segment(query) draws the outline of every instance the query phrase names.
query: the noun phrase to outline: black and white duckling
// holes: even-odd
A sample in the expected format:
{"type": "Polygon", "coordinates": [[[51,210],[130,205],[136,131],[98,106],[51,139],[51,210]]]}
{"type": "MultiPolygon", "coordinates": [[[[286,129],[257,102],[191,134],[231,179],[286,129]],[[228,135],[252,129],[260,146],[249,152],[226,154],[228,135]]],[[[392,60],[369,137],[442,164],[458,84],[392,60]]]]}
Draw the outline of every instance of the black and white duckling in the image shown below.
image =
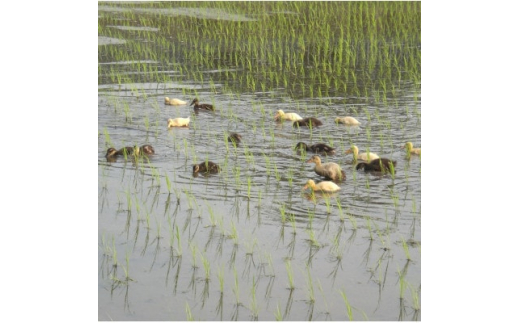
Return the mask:
{"type": "Polygon", "coordinates": [[[365,162],[361,162],[356,165],[356,170],[362,169],[366,172],[374,171],[377,172],[391,172],[392,167],[393,168],[395,173],[395,167],[397,163],[398,162],[385,158],[377,158],[379,159],[374,159],[371,161],[367,163],[365,162]]]}
{"type": "Polygon", "coordinates": [[[298,151],[304,150],[315,153],[316,154],[321,153],[319,154],[331,155],[335,153],[335,149],[323,143],[317,143],[310,146],[309,146],[303,142],[298,142],[300,143],[297,143],[294,149],[298,151]]]}
{"type": "Polygon", "coordinates": [[[227,141],[233,143],[237,144],[240,143],[242,136],[240,134],[236,133],[231,133],[228,137],[227,141]]]}
{"type": "Polygon", "coordinates": [[[207,104],[199,104],[199,102],[198,98],[194,98],[190,105],[194,105],[194,110],[196,111],[200,110],[215,111],[215,109],[213,105],[207,104]]]}
{"type": "Polygon", "coordinates": [[[193,165],[193,173],[216,173],[220,172],[220,166],[213,162],[209,161],[205,162],[201,162],[203,163],[193,165]]]}
{"type": "Polygon", "coordinates": [[[333,162],[321,163],[321,158],[317,155],[313,155],[306,163],[316,163],[314,170],[318,175],[323,176],[334,181],[341,181],[346,179],[346,175],[339,164],[333,162]]]}
{"type": "Polygon", "coordinates": [[[317,127],[323,125],[323,123],[319,120],[316,118],[312,117],[308,117],[303,119],[294,121],[292,125],[294,126],[292,127],[317,127]]]}

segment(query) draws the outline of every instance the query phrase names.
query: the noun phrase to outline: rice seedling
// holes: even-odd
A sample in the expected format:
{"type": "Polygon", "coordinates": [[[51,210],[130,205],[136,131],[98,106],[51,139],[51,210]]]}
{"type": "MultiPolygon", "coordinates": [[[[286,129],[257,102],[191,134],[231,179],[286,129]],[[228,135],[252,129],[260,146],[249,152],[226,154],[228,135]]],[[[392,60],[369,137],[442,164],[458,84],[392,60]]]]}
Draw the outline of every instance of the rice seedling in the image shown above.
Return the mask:
{"type": "Polygon", "coordinates": [[[347,298],[346,294],[342,291],[340,291],[340,295],[341,294],[345,304],[347,312],[347,315],[350,321],[354,320],[353,319],[352,308],[347,298]]]}
{"type": "Polygon", "coordinates": [[[283,321],[283,316],[280,310],[280,306],[278,302],[277,307],[277,309],[275,313],[274,313],[276,321],[283,321]]]}
{"type": "MultiPolygon", "coordinates": [[[[306,267],[306,277],[307,287],[309,299],[310,302],[313,303],[315,302],[314,288],[309,266],[306,267]]],[[[305,273],[303,273],[304,274],[305,276],[305,273]]]]}
{"type": "Polygon", "coordinates": [[[282,203],[280,207],[281,219],[282,224],[285,224],[286,222],[286,216],[285,203],[282,203]]]}
{"type": "Polygon", "coordinates": [[[401,237],[402,245],[407,260],[410,261],[411,259],[408,246],[407,242],[405,241],[403,237],[401,237]]]}
{"type": "Polygon", "coordinates": [[[167,187],[168,193],[171,194],[171,183],[168,176],[166,172],[165,173],[165,179],[167,187]]]}
{"type": "Polygon", "coordinates": [[[236,305],[238,306],[240,303],[240,295],[239,282],[238,275],[236,269],[236,267],[233,267],[234,280],[234,284],[232,288],[235,295],[236,305]]]}
{"type": "Polygon", "coordinates": [[[252,279],[251,297],[251,303],[250,307],[253,320],[258,320],[259,310],[258,304],[256,299],[256,295],[257,281],[256,282],[254,275],[252,279]]]}
{"type": "Polygon", "coordinates": [[[310,242],[312,247],[321,248],[321,245],[317,240],[315,236],[314,230],[310,229],[305,231],[308,233],[309,239],[310,242]]]}
{"type": "Polygon", "coordinates": [[[187,321],[194,321],[193,314],[192,316],[191,309],[188,302],[186,302],[185,310],[186,310],[187,321]]]}
{"type": "Polygon", "coordinates": [[[230,238],[233,239],[235,245],[238,245],[238,234],[235,223],[232,220],[231,222],[231,233],[229,235],[230,238]]]}
{"type": "Polygon", "coordinates": [[[205,280],[208,281],[210,280],[211,272],[211,268],[210,263],[205,254],[206,253],[201,253],[201,259],[203,264],[205,275],[205,280]]]}
{"type": "Polygon", "coordinates": [[[181,241],[181,236],[179,232],[179,226],[177,225],[175,225],[176,229],[176,233],[177,245],[178,246],[176,250],[179,257],[183,257],[182,256],[183,251],[181,241]]]}
{"type": "Polygon", "coordinates": [[[289,287],[290,290],[294,290],[295,286],[294,285],[294,278],[291,263],[291,261],[287,259],[285,262],[285,265],[288,277],[289,287]]]}
{"type": "Polygon", "coordinates": [[[197,257],[196,257],[198,250],[197,246],[194,244],[190,244],[190,248],[192,256],[192,268],[198,268],[197,261],[197,257]]]}

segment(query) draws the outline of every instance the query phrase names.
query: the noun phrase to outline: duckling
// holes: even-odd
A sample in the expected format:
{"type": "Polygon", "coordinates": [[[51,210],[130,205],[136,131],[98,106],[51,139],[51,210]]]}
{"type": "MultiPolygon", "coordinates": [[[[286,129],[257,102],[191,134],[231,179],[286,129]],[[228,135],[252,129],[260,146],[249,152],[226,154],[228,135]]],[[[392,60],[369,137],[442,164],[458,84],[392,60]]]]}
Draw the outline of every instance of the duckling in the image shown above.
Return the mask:
{"type": "Polygon", "coordinates": [[[352,117],[348,116],[344,117],[336,117],[335,120],[336,123],[339,123],[351,126],[358,125],[360,125],[360,122],[356,119],[352,117]]]}
{"type": "Polygon", "coordinates": [[[231,133],[228,137],[228,142],[234,143],[236,144],[240,143],[241,139],[242,138],[240,134],[236,133],[231,133]]]}
{"type": "Polygon", "coordinates": [[[150,145],[144,145],[140,147],[139,152],[139,153],[149,155],[155,154],[154,148],[150,145]]]}
{"type": "Polygon", "coordinates": [[[369,163],[363,162],[358,163],[355,170],[364,169],[365,172],[374,171],[378,172],[385,171],[391,172],[391,169],[394,168],[394,173],[395,171],[395,167],[397,163],[398,162],[385,158],[377,158],[379,159],[374,159],[370,162],[369,163]]]}
{"type": "Polygon", "coordinates": [[[171,99],[167,97],[165,97],[165,104],[168,105],[176,106],[181,105],[185,105],[188,103],[185,101],[183,101],[179,99],[173,98],[171,99]]]}
{"type": "Polygon", "coordinates": [[[193,165],[193,173],[200,173],[198,172],[205,173],[216,173],[220,172],[220,166],[213,162],[209,161],[205,162],[201,162],[203,163],[193,165]]]}
{"type": "Polygon", "coordinates": [[[345,180],[346,176],[345,172],[341,168],[341,166],[333,162],[329,162],[322,164],[319,156],[314,154],[306,163],[316,163],[314,170],[318,175],[323,176],[334,181],[338,181],[345,180]]]}
{"type": "Polygon", "coordinates": [[[319,153],[327,155],[331,155],[335,153],[335,149],[323,143],[317,143],[310,146],[309,146],[303,142],[298,142],[294,149],[298,150],[299,151],[303,149],[304,150],[315,153],[319,153]]]}
{"type": "Polygon", "coordinates": [[[317,184],[312,180],[309,179],[303,189],[311,188],[314,191],[330,192],[330,193],[339,191],[340,187],[336,184],[334,182],[328,181],[323,181],[317,184]]]}
{"type": "Polygon", "coordinates": [[[200,110],[215,111],[215,109],[213,105],[207,104],[199,104],[199,102],[198,98],[194,98],[190,105],[194,105],[194,110],[196,111],[200,110]]]}
{"type": "Polygon", "coordinates": [[[281,121],[288,120],[293,121],[302,120],[303,118],[296,113],[284,113],[284,111],[282,110],[278,110],[275,115],[275,121],[281,121]]]}
{"type": "Polygon", "coordinates": [[[189,127],[190,117],[187,118],[182,118],[168,119],[168,128],[175,127],[189,127]]]}
{"type": "Polygon", "coordinates": [[[421,155],[421,148],[413,148],[413,146],[412,142],[406,142],[404,146],[401,147],[401,149],[405,148],[406,149],[407,155],[413,154],[416,155],[421,155]]]}
{"type": "Polygon", "coordinates": [[[301,126],[310,127],[317,127],[323,125],[323,123],[319,120],[313,117],[310,117],[294,121],[293,123],[293,127],[303,127],[301,126]]]}
{"type": "Polygon", "coordinates": [[[114,148],[109,148],[105,156],[107,159],[110,158],[116,158],[114,157],[125,155],[125,151],[126,151],[126,155],[130,155],[133,154],[134,150],[134,147],[125,147],[118,150],[117,150],[114,148]]]}
{"type": "Polygon", "coordinates": [[[114,158],[118,156],[123,156],[126,154],[127,156],[132,155],[144,155],[142,154],[150,155],[154,154],[154,148],[150,145],[144,145],[140,147],[125,147],[118,150],[114,148],[109,148],[105,156],[107,159],[110,158],[114,158]]]}
{"type": "Polygon", "coordinates": [[[356,160],[360,159],[364,161],[371,161],[371,160],[379,158],[380,157],[376,154],[371,152],[369,153],[363,153],[359,154],[359,150],[357,146],[353,145],[352,144],[351,148],[346,151],[346,154],[352,153],[354,157],[354,160],[356,160]]]}

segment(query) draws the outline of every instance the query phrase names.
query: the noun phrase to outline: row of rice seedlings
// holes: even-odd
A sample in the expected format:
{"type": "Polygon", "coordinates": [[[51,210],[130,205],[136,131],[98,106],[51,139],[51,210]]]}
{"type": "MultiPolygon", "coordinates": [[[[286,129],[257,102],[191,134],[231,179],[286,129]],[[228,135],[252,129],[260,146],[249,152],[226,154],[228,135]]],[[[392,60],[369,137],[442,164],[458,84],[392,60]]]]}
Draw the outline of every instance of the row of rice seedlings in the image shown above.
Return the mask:
{"type": "MultiPolygon", "coordinates": [[[[409,75],[418,75],[420,71],[417,67],[420,60],[415,58],[417,54],[408,54],[416,49],[412,46],[406,46],[407,42],[414,42],[413,38],[409,38],[407,33],[397,33],[404,41],[398,39],[395,43],[402,44],[398,52],[393,44],[384,43],[386,38],[380,31],[368,30],[370,51],[365,50],[364,42],[368,31],[358,32],[360,24],[365,22],[355,19],[351,19],[351,15],[342,16],[337,19],[327,19],[335,14],[334,5],[324,5],[310,11],[328,21],[332,21],[338,24],[340,38],[332,37],[337,31],[328,24],[315,24],[311,16],[306,14],[295,16],[279,15],[264,21],[272,26],[273,20],[277,28],[272,28],[275,38],[260,31],[265,30],[258,27],[263,21],[234,28],[227,28],[228,23],[224,21],[213,21],[209,19],[177,19],[170,25],[161,26],[161,32],[153,35],[169,48],[175,49],[163,38],[177,32],[182,42],[183,37],[189,45],[178,49],[183,52],[184,60],[195,62],[195,66],[216,67],[207,64],[222,64],[222,60],[208,60],[215,54],[226,57],[226,52],[243,53],[239,56],[233,55],[230,64],[245,67],[248,72],[245,83],[254,88],[253,81],[258,82],[257,77],[249,77],[249,73],[256,74],[257,65],[250,62],[255,61],[268,61],[267,66],[273,68],[276,76],[286,76],[284,83],[288,85],[287,76],[296,73],[296,79],[304,79],[310,84],[325,84],[325,89],[329,88],[331,83],[340,84],[341,79],[329,80],[329,73],[316,73],[317,80],[311,82],[305,74],[306,59],[311,58],[316,68],[335,71],[336,75],[344,75],[344,64],[352,70],[366,70],[360,66],[360,62],[369,62],[367,75],[371,75],[376,66],[403,65],[409,75]],[[201,42],[192,42],[191,33],[199,34],[201,42]],[[307,28],[296,35],[294,26],[307,28]],[[334,49],[328,47],[334,42],[338,43],[334,49]],[[327,53],[332,53],[334,65],[329,63],[331,55],[327,53]],[[300,44],[295,47],[287,46],[291,43],[300,44]],[[347,19],[349,28],[344,27],[347,19]],[[212,26],[209,28],[201,28],[201,26],[212,26]],[[247,30],[254,27],[254,32],[247,30]]],[[[373,18],[369,21],[376,21],[376,10],[404,10],[392,31],[399,31],[401,27],[413,32],[414,25],[420,24],[420,19],[408,25],[411,17],[421,17],[414,13],[416,5],[396,9],[392,5],[382,4],[373,6],[373,11],[360,11],[373,18]]],[[[134,46],[132,52],[125,48],[120,52],[149,53],[134,42],[130,42],[129,46],[134,46]]],[[[355,15],[361,5],[349,5],[349,12],[355,15]]],[[[195,68],[187,68],[193,75],[187,76],[193,78],[201,73],[195,68]]],[[[267,83],[263,88],[272,88],[274,84],[267,83]]],[[[169,62],[169,59],[157,57],[159,61],[169,62]]],[[[369,83],[370,78],[364,77],[364,83],[369,83]]],[[[168,50],[150,52],[168,53],[168,50]]],[[[142,61],[139,59],[126,59],[130,61],[142,61]]],[[[381,75],[377,75],[375,79],[382,79],[381,75]]],[[[255,11],[261,8],[250,8],[255,11]]],[[[269,79],[277,80],[275,76],[269,79]]],[[[357,82],[354,78],[354,88],[357,82]]],[[[304,4],[305,7],[314,5],[304,4]]],[[[419,37],[416,32],[414,37],[419,37]]],[[[383,20],[377,20],[380,24],[383,20]]],[[[109,48],[115,46],[103,46],[109,48]]],[[[283,82],[277,81],[277,85],[283,82]]],[[[266,69],[262,68],[265,74],[266,69]]]]}

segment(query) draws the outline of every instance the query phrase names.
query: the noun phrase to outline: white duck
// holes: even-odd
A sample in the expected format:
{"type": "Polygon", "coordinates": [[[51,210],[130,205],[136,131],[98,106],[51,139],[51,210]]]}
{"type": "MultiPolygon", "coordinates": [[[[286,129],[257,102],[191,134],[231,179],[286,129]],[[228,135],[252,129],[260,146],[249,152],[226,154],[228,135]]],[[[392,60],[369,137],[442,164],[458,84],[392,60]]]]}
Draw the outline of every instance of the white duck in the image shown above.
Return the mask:
{"type": "Polygon", "coordinates": [[[354,157],[354,160],[356,160],[360,159],[364,161],[371,161],[371,160],[380,158],[377,154],[369,152],[370,153],[363,153],[359,154],[359,150],[357,146],[353,145],[352,144],[351,148],[346,151],[346,154],[352,153],[354,157]]]}
{"type": "Polygon", "coordinates": [[[165,104],[167,105],[171,105],[175,106],[180,105],[186,105],[187,103],[188,102],[184,101],[174,98],[171,99],[167,97],[165,97],[165,104]]]}
{"type": "Polygon", "coordinates": [[[330,193],[339,191],[340,187],[336,184],[334,182],[328,181],[323,181],[317,184],[312,180],[309,179],[303,189],[311,188],[314,191],[330,192],[330,193]]]}
{"type": "Polygon", "coordinates": [[[348,116],[344,117],[336,117],[335,120],[336,123],[339,123],[351,126],[360,125],[360,122],[356,119],[352,117],[348,116]]]}
{"type": "Polygon", "coordinates": [[[182,118],[168,119],[168,128],[173,127],[189,127],[190,117],[187,118],[182,118]]]}
{"type": "Polygon", "coordinates": [[[296,121],[304,119],[302,117],[295,113],[284,113],[284,111],[279,109],[275,115],[275,121],[277,121],[281,120],[281,121],[285,120],[296,121]]]}

